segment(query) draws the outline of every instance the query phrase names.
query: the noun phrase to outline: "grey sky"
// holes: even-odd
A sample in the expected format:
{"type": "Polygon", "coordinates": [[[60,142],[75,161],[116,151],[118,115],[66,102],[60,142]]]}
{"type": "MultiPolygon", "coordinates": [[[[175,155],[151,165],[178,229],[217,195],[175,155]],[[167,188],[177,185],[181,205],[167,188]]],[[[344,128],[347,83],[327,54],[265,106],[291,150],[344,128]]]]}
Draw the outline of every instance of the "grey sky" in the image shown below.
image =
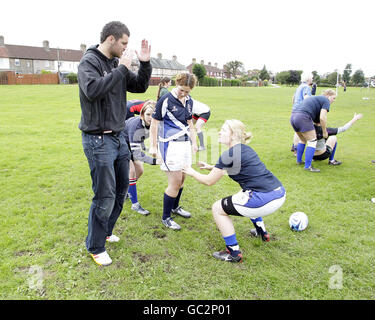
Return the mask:
{"type": "Polygon", "coordinates": [[[316,70],[320,74],[338,69],[342,71],[347,63],[351,63],[353,70],[362,69],[366,76],[375,76],[375,47],[372,35],[374,28],[373,17],[374,7],[372,0],[316,0],[312,1],[294,0],[271,0],[265,1],[241,0],[225,1],[221,0],[157,1],[153,0],[135,1],[122,0],[104,1],[74,1],[70,0],[62,1],[21,0],[14,2],[7,1],[1,4],[0,35],[4,35],[5,43],[36,46],[42,46],[43,40],[49,40],[50,47],[79,49],[82,42],[88,46],[99,42],[99,34],[104,24],[113,20],[120,20],[129,27],[131,34],[129,48],[138,49],[143,38],[148,39],[152,47],[152,56],[162,53],[164,58],[171,58],[175,54],[181,64],[189,65],[193,57],[200,61],[216,63],[220,66],[231,60],[243,61],[246,69],[261,69],[265,63],[268,70],[275,72],[292,69],[308,71],[316,70]]]}

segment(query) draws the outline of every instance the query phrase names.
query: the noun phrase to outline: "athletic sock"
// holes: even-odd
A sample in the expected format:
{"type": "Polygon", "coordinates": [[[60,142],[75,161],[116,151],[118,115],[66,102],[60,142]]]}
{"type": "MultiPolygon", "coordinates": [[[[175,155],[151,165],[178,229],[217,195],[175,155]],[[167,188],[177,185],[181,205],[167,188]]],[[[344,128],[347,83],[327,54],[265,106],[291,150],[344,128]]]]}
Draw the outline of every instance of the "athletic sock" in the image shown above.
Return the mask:
{"type": "Polygon", "coordinates": [[[175,199],[175,201],[172,209],[177,209],[179,205],[180,198],[183,190],[183,188],[180,188],[177,196],[175,199]]]}
{"type": "Polygon", "coordinates": [[[307,146],[306,148],[305,157],[305,164],[304,168],[306,168],[306,169],[310,167],[312,162],[316,147],[307,146]]]}
{"type": "Polygon", "coordinates": [[[176,198],[171,197],[164,193],[163,210],[163,215],[162,219],[165,220],[171,216],[171,211],[174,205],[176,198]]]}
{"type": "Polygon", "coordinates": [[[134,204],[138,202],[137,195],[137,189],[136,185],[137,179],[129,179],[129,188],[128,192],[130,195],[130,199],[133,205],[134,204]]]}
{"type": "Polygon", "coordinates": [[[224,241],[225,241],[226,247],[229,251],[232,256],[235,257],[239,255],[241,252],[238,243],[237,244],[236,234],[234,233],[235,234],[225,237],[223,237],[224,241]]]}
{"type": "Polygon", "coordinates": [[[298,163],[302,162],[302,158],[305,148],[305,144],[299,143],[298,144],[296,150],[297,148],[297,161],[296,159],[297,163],[298,163]]]}
{"type": "Polygon", "coordinates": [[[263,237],[267,232],[265,228],[265,225],[263,219],[260,217],[259,217],[255,219],[251,219],[252,222],[255,227],[258,234],[259,235],[263,237]]]}
{"type": "Polygon", "coordinates": [[[329,161],[333,161],[334,160],[335,150],[336,152],[337,143],[336,143],[329,158],[329,161]]]}
{"type": "Polygon", "coordinates": [[[200,146],[204,147],[204,141],[203,132],[198,132],[200,133],[197,133],[199,139],[200,145],[200,146]]]}

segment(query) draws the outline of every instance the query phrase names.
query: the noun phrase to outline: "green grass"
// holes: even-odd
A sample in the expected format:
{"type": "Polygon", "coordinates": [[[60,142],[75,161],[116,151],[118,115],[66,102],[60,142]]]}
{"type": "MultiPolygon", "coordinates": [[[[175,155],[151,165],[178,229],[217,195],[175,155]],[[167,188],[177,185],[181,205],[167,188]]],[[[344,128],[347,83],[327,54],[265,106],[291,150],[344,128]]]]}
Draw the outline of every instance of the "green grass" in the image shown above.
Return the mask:
{"type": "MultiPolygon", "coordinates": [[[[180,233],[165,229],[160,222],[164,189],[167,184],[165,175],[158,167],[145,165],[145,173],[138,183],[139,197],[142,206],[150,210],[152,215],[145,217],[130,210],[130,202],[126,203],[114,231],[121,239],[119,243],[106,245],[114,264],[108,267],[98,267],[87,254],[84,244],[87,231],[87,217],[92,195],[88,164],[82,150],[79,127],[80,111],[77,86],[36,86],[0,86],[0,204],[1,234],[0,299],[286,299],[375,299],[374,258],[375,236],[375,206],[370,200],[375,194],[375,165],[371,163],[375,156],[373,141],[375,136],[375,90],[369,90],[370,100],[363,100],[363,91],[350,87],[346,93],[341,91],[328,116],[329,126],[344,125],[356,112],[365,114],[350,130],[340,135],[336,157],[344,163],[339,167],[329,167],[326,161],[313,164],[322,170],[320,174],[311,174],[297,167],[290,151],[293,133],[289,121],[292,96],[295,88],[195,88],[192,92],[193,96],[211,106],[212,115],[205,128],[212,145],[211,152],[198,154],[199,159],[215,162],[223,148],[217,146],[215,135],[226,118],[237,118],[246,123],[254,137],[251,144],[265,164],[283,183],[287,191],[287,200],[281,209],[264,219],[273,241],[266,243],[249,237],[250,221],[245,218],[233,217],[239,243],[245,258],[244,263],[237,265],[220,262],[211,257],[212,252],[223,249],[224,243],[212,219],[211,206],[216,200],[239,191],[239,186],[226,176],[216,186],[206,187],[187,177],[181,204],[194,215],[191,219],[175,218],[182,228],[180,233]],[[289,214],[296,211],[306,211],[310,224],[305,231],[298,233],[290,231],[288,227],[289,214]],[[342,289],[330,288],[330,281],[338,274],[330,273],[330,268],[336,265],[342,269],[342,289]],[[42,284],[38,287],[30,282],[37,276],[31,272],[34,265],[41,271],[42,284]]],[[[150,87],[145,94],[129,94],[128,98],[146,99],[156,97],[156,87],[150,87]]]]}

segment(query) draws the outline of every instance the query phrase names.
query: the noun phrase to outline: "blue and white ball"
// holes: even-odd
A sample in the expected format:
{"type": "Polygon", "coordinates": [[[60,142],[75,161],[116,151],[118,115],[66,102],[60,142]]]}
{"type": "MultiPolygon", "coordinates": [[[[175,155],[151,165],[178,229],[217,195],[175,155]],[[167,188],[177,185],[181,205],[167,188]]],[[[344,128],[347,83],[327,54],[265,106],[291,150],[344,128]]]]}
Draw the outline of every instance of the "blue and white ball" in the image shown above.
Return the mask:
{"type": "Polygon", "coordinates": [[[307,215],[303,212],[295,212],[290,216],[289,221],[289,225],[292,231],[302,231],[306,229],[308,225],[308,219],[307,215]]]}

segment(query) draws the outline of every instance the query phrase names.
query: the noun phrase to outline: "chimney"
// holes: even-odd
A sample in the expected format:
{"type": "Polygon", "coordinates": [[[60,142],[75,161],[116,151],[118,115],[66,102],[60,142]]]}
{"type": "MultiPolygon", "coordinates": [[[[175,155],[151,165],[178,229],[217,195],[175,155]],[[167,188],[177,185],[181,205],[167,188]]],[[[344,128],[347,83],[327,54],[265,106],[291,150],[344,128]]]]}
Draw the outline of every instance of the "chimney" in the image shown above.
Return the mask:
{"type": "Polygon", "coordinates": [[[43,46],[45,50],[49,51],[49,41],[45,40],[43,42],[43,46]]]}
{"type": "Polygon", "coordinates": [[[172,61],[177,61],[177,56],[175,55],[173,55],[172,59],[174,60],[172,61]]]}
{"type": "Polygon", "coordinates": [[[162,54],[160,53],[157,54],[158,59],[162,59],[162,54]]]}
{"type": "Polygon", "coordinates": [[[211,62],[208,62],[208,66],[211,66],[211,62]]]}
{"type": "Polygon", "coordinates": [[[201,60],[200,64],[203,65],[204,65],[204,60],[201,60]]]}
{"type": "Polygon", "coordinates": [[[216,62],[214,65],[217,69],[218,65],[216,62]]]}
{"type": "Polygon", "coordinates": [[[4,46],[4,37],[2,36],[0,36],[0,46],[4,46]]]}
{"type": "Polygon", "coordinates": [[[196,58],[193,58],[192,61],[193,64],[196,64],[196,58]]]}
{"type": "Polygon", "coordinates": [[[85,44],[81,44],[80,47],[80,49],[83,53],[86,52],[86,45],[85,44]]]}

